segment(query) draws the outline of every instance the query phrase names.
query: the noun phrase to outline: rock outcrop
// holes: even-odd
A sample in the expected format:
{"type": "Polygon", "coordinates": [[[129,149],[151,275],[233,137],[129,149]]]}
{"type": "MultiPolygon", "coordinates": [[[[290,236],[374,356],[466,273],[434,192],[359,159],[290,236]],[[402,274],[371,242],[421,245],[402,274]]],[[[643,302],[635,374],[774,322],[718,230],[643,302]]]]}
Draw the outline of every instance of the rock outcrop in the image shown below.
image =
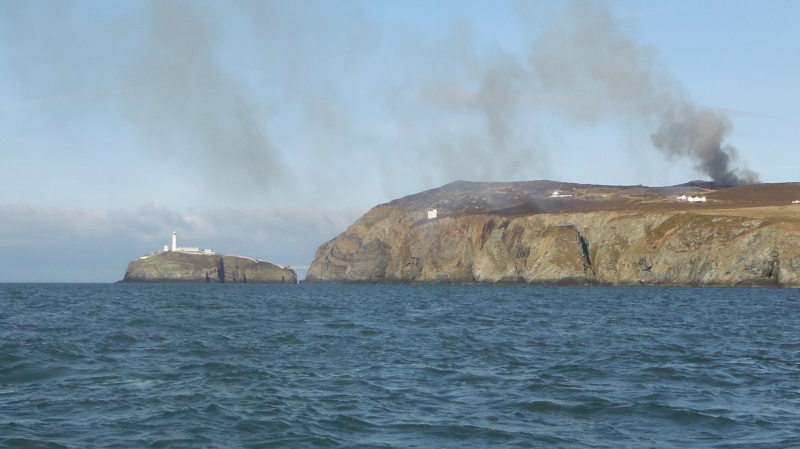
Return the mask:
{"type": "Polygon", "coordinates": [[[455,183],[375,207],[337,237],[320,247],[304,282],[369,283],[488,283],[735,286],[800,286],[800,205],[791,206],[791,199],[800,198],[800,184],[770,184],[719,189],[701,182],[664,188],[588,186],[541,181],[522,183],[455,183]],[[708,203],[688,204],[677,200],[675,195],[707,195],[708,203]],[[426,218],[435,209],[435,218],[426,218]]]}
{"type": "Polygon", "coordinates": [[[122,282],[175,283],[297,283],[297,275],[293,270],[267,262],[244,257],[216,254],[197,254],[175,251],[164,251],[145,256],[129,264],[122,282]]]}

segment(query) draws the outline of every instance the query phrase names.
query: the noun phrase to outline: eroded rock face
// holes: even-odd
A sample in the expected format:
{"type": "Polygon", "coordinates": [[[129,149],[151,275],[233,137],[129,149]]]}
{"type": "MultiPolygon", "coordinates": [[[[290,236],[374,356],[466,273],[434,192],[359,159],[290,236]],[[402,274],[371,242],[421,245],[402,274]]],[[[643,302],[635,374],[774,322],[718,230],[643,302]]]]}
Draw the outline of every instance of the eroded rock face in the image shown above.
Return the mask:
{"type": "Polygon", "coordinates": [[[602,200],[587,208],[587,196],[607,197],[587,187],[576,201],[584,201],[584,206],[565,207],[562,211],[548,203],[547,189],[524,196],[524,190],[510,188],[518,183],[487,185],[494,197],[466,182],[469,193],[450,185],[375,207],[339,236],[320,247],[306,277],[305,282],[378,282],[662,285],[755,286],[800,286],[800,222],[789,219],[776,221],[733,213],[720,201],[694,209],[685,204],[673,207],[666,196],[619,197],[603,206],[602,200]],[[438,218],[427,219],[426,211],[437,208],[438,218]],[[489,207],[500,198],[502,211],[489,207]],[[484,205],[471,210],[464,208],[482,201],[484,205]],[[514,204],[530,205],[523,211],[514,204]]]}
{"type": "Polygon", "coordinates": [[[165,251],[129,263],[122,282],[130,282],[177,283],[181,282],[204,283],[297,283],[297,275],[293,270],[270,263],[243,257],[215,254],[199,254],[165,251]]]}

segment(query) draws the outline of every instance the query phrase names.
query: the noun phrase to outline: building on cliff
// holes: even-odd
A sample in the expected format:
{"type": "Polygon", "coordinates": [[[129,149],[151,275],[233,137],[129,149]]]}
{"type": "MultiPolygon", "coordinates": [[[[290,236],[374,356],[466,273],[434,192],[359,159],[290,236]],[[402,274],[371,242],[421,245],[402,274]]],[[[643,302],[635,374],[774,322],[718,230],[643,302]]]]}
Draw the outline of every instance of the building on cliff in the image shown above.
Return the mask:
{"type": "Polygon", "coordinates": [[[177,252],[193,254],[206,254],[210,255],[217,254],[211,249],[202,249],[202,250],[198,247],[180,247],[178,244],[177,231],[174,231],[172,237],[172,241],[171,245],[164,245],[163,250],[159,252],[156,252],[142,256],[141,255],[140,259],[146,259],[152,256],[161,252],[177,252]]]}
{"type": "Polygon", "coordinates": [[[171,248],[165,245],[164,251],[170,251],[191,253],[214,254],[214,251],[211,249],[204,249],[202,250],[198,247],[182,247],[178,246],[177,231],[173,231],[172,242],[171,248]]]}

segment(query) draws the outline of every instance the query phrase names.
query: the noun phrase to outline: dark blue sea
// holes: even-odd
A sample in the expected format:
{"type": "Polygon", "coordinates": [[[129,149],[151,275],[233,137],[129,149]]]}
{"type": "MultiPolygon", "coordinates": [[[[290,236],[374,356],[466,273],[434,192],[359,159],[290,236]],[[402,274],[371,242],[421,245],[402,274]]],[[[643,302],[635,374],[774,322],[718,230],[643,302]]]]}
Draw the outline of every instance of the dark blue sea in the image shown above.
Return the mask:
{"type": "Polygon", "coordinates": [[[631,288],[495,286],[194,285],[61,284],[0,284],[0,448],[312,448],[711,448],[800,448],[800,291],[777,289],[631,288]]]}

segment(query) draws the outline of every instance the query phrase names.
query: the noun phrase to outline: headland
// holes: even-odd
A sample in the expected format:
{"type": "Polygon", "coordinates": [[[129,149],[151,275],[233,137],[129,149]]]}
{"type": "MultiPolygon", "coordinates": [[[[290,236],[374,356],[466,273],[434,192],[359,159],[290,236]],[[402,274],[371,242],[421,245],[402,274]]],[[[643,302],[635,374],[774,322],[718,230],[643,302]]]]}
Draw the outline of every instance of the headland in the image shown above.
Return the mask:
{"type": "Polygon", "coordinates": [[[484,183],[458,181],[374,207],[336,238],[320,246],[304,282],[361,283],[451,283],[726,286],[777,286],[800,287],[800,183],[758,184],[723,188],[701,180],[669,187],[585,185],[547,181],[484,183]]]}

